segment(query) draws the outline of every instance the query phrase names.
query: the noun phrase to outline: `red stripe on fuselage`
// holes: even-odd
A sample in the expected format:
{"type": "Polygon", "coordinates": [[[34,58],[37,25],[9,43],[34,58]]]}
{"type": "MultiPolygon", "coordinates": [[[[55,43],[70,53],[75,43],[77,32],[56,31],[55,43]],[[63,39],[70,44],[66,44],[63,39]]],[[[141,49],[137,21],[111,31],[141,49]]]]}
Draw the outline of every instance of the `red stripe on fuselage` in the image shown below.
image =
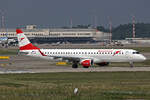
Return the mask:
{"type": "Polygon", "coordinates": [[[46,55],[42,52],[41,52],[39,48],[39,52],[40,52],[42,56],[48,56],[46,55]]]}
{"type": "Polygon", "coordinates": [[[39,50],[41,49],[35,46],[30,43],[24,46],[20,47],[20,50],[38,50],[42,56],[48,56],[46,55],[42,52],[39,50]]]}
{"type": "Polygon", "coordinates": [[[35,46],[30,43],[24,46],[20,47],[20,50],[30,50],[35,49],[39,49],[39,48],[35,46]]]}

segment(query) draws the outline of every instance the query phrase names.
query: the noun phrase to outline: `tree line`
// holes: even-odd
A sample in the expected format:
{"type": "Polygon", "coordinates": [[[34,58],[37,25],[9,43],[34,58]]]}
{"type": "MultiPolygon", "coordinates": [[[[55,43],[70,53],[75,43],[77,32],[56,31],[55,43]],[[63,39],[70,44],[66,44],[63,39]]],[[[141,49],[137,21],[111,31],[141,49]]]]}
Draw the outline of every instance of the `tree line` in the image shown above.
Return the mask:
{"type": "MultiPolygon", "coordinates": [[[[116,27],[113,27],[112,30],[112,39],[119,39],[132,38],[132,30],[133,28],[132,23],[128,23],[130,24],[122,24],[116,27]]],[[[150,23],[137,23],[136,22],[135,27],[136,38],[150,38],[150,23]]],[[[102,26],[98,26],[97,29],[104,32],[109,32],[109,29],[102,26]]]]}

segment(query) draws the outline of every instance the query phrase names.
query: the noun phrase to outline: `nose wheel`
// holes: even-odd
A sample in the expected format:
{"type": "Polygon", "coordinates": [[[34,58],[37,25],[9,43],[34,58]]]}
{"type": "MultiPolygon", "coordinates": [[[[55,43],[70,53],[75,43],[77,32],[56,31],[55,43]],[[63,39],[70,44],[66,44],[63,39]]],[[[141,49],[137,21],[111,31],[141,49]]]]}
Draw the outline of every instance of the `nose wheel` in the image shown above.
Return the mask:
{"type": "Polygon", "coordinates": [[[133,62],[129,62],[131,68],[134,67],[133,62]]]}

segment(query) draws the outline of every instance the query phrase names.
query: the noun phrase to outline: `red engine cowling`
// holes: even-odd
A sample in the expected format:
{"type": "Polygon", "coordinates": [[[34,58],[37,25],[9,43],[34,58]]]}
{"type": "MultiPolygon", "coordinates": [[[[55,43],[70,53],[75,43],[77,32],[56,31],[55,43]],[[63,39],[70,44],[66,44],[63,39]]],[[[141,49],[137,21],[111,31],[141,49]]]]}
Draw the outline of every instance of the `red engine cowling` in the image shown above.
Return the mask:
{"type": "Polygon", "coordinates": [[[90,67],[93,63],[93,61],[89,59],[85,59],[87,60],[83,60],[80,62],[83,67],[86,68],[90,67]]]}

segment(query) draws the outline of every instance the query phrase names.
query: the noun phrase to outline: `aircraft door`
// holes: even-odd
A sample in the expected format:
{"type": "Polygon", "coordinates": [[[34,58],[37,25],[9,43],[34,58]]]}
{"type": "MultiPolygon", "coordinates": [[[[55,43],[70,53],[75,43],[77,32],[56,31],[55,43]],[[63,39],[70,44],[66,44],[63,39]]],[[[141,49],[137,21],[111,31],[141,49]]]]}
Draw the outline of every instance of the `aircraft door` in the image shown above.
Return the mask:
{"type": "Polygon", "coordinates": [[[130,60],[132,59],[131,53],[128,51],[126,51],[125,54],[127,59],[130,60]]]}

